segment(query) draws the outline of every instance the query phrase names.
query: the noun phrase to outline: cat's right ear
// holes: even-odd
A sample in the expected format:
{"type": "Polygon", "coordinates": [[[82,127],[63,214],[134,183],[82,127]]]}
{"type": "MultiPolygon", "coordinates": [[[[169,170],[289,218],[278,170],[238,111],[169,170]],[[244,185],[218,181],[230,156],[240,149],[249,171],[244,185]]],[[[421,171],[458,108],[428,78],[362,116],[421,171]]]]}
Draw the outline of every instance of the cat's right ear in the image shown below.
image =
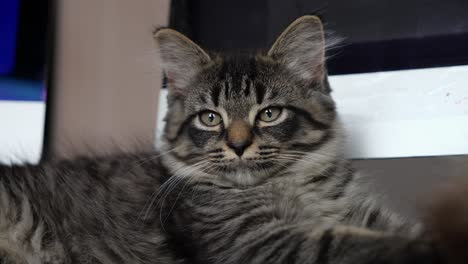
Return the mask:
{"type": "Polygon", "coordinates": [[[317,16],[306,15],[297,19],[281,34],[268,52],[268,56],[282,63],[287,67],[295,74],[299,77],[309,82],[319,81],[320,82],[324,80],[326,76],[325,65],[325,37],[322,22],[317,16]]]}
{"type": "Polygon", "coordinates": [[[170,93],[183,95],[185,89],[190,81],[199,71],[203,65],[207,64],[210,60],[210,56],[200,47],[184,35],[174,30],[166,28],[157,30],[154,34],[154,37],[160,56],[162,63],[162,67],[167,78],[170,91],[170,93]]]}

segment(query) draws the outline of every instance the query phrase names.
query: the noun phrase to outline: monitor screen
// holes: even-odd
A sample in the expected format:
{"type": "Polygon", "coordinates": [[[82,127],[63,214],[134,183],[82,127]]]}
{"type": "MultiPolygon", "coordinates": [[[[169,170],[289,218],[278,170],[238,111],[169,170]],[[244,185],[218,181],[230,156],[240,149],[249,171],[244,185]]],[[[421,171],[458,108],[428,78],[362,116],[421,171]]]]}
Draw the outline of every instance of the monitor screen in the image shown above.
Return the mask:
{"type": "Polygon", "coordinates": [[[47,45],[51,36],[50,26],[51,16],[51,7],[52,1],[12,0],[2,0],[0,3],[0,100],[17,101],[45,101],[46,87],[45,83],[46,75],[46,65],[50,46],[47,45]]]}
{"type": "Polygon", "coordinates": [[[0,0],[0,7],[0,135],[0,164],[5,163],[37,162],[41,155],[44,132],[46,105],[46,98],[50,77],[52,72],[50,63],[53,52],[54,0],[41,1],[29,0],[0,0]]]}
{"type": "Polygon", "coordinates": [[[452,0],[434,0],[420,1],[390,0],[370,1],[366,0],[346,1],[317,0],[311,1],[305,0],[283,1],[279,0],[261,1],[238,0],[233,1],[203,0],[173,1],[170,26],[186,34],[202,46],[211,50],[232,51],[247,49],[262,49],[271,45],[279,33],[290,23],[301,15],[314,14],[321,17],[331,38],[341,38],[340,44],[329,50],[328,71],[330,75],[336,75],[427,68],[451,66],[468,64],[468,52],[465,47],[468,40],[468,21],[467,17],[468,1],[452,0]]]}

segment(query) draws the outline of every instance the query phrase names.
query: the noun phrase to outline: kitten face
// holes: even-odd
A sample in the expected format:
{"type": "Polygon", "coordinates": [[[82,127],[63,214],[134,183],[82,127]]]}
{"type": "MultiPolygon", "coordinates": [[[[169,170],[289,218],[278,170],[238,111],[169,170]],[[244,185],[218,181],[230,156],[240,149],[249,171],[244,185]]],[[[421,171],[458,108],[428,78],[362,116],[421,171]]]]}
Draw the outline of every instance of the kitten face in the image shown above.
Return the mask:
{"type": "Polygon", "coordinates": [[[253,184],[284,171],[297,163],[304,162],[303,157],[313,152],[330,139],[335,120],[335,111],[324,69],[324,54],[323,34],[319,20],[314,17],[304,17],[293,23],[280,37],[266,55],[228,57],[216,55],[209,55],[185,37],[174,31],[168,29],[157,32],[156,37],[160,50],[164,68],[169,81],[169,105],[166,128],[164,136],[168,153],[165,158],[171,165],[173,173],[185,176],[200,174],[209,177],[215,177],[239,184],[253,184]]]}

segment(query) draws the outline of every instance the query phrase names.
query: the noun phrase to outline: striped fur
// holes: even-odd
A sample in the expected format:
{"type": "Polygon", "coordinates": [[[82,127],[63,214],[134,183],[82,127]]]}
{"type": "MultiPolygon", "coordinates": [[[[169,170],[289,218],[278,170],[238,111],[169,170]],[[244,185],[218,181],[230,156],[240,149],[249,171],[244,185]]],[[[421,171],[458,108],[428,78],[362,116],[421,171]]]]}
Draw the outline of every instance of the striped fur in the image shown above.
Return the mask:
{"type": "Polygon", "coordinates": [[[299,263],[330,264],[379,263],[439,263],[431,242],[421,238],[421,225],[404,219],[381,205],[366,189],[366,180],[351,168],[342,151],[343,135],[331,96],[324,63],[325,47],[321,22],[315,17],[306,16],[295,21],[279,38],[269,52],[250,56],[225,56],[207,53],[180,33],[167,29],[158,30],[155,35],[169,83],[169,108],[162,152],[43,163],[36,166],[0,167],[0,251],[6,261],[17,263],[179,263],[299,263]],[[210,111],[222,117],[222,122],[214,126],[205,125],[198,114],[210,111]],[[281,110],[278,118],[270,122],[259,119],[259,114],[270,107],[281,110]],[[236,149],[242,143],[242,150],[236,149]]]}
{"type": "Polygon", "coordinates": [[[0,253],[16,260],[11,263],[184,263],[175,259],[168,241],[161,231],[158,210],[149,203],[149,198],[158,191],[158,187],[167,175],[154,153],[136,155],[128,155],[94,159],[81,159],[70,161],[52,162],[35,166],[9,167],[0,167],[0,205],[0,253]]]}

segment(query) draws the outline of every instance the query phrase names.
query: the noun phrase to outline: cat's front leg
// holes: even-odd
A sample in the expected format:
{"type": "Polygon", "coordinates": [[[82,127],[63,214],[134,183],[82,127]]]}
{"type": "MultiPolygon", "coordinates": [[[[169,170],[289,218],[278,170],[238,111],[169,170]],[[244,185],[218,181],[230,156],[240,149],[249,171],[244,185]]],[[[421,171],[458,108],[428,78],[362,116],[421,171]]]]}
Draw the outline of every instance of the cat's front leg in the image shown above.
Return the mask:
{"type": "Polygon", "coordinates": [[[437,253],[430,242],[415,240],[355,227],[347,226],[337,226],[326,228],[319,228],[311,226],[284,226],[273,228],[260,228],[247,233],[235,240],[232,246],[216,263],[259,263],[267,263],[271,264],[278,263],[341,264],[372,264],[376,263],[383,264],[431,264],[440,263],[437,253]]]}
{"type": "Polygon", "coordinates": [[[406,237],[350,226],[336,226],[312,235],[312,244],[316,241],[318,248],[316,259],[313,263],[352,263],[369,264],[373,263],[388,264],[396,263],[403,264],[430,264],[441,263],[437,251],[433,245],[432,242],[420,239],[411,239],[406,237]]]}

